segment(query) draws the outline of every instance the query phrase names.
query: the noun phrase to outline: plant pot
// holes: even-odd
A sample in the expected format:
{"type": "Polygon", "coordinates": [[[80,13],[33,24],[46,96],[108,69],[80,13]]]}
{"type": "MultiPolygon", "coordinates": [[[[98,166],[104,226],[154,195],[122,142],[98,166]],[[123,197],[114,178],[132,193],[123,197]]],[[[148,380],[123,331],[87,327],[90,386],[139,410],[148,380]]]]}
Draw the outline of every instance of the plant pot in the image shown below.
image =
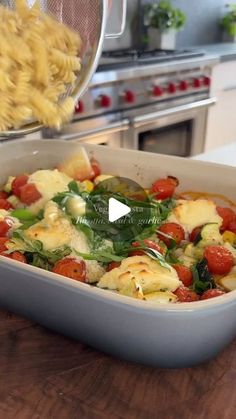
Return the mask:
{"type": "Polygon", "coordinates": [[[148,27],[149,49],[153,49],[174,50],[176,46],[176,30],[172,29],[167,30],[163,32],[164,31],[158,30],[160,29],[150,27],[149,29],[148,27]]]}
{"type": "Polygon", "coordinates": [[[229,33],[225,31],[223,33],[223,42],[227,42],[236,43],[236,34],[235,36],[227,34],[229,33]]]}

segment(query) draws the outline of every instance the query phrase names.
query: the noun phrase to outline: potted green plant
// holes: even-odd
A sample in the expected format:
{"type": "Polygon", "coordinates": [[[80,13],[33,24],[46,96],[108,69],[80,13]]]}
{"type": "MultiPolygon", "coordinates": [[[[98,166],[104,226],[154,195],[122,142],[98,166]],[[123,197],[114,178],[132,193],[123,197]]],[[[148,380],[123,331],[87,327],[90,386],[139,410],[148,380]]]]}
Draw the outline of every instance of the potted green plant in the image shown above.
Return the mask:
{"type": "Polygon", "coordinates": [[[144,22],[148,29],[149,47],[152,49],[158,48],[163,49],[168,49],[170,50],[175,49],[176,41],[176,34],[184,25],[186,21],[186,15],[179,9],[172,6],[170,1],[166,0],[161,0],[155,3],[146,5],[145,10],[145,20],[144,22]]]}
{"type": "Polygon", "coordinates": [[[236,42],[236,5],[235,3],[233,4],[227,4],[226,6],[229,10],[224,17],[220,20],[221,25],[224,29],[223,40],[226,41],[236,42]]]}

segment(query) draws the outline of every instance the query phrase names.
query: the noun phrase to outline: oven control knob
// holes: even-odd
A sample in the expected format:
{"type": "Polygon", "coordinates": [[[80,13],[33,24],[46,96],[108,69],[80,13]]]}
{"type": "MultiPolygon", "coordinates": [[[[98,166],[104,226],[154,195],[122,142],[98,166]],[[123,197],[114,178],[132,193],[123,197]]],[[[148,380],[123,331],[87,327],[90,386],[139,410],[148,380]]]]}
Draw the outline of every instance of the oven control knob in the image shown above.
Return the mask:
{"type": "Polygon", "coordinates": [[[171,82],[172,83],[169,83],[168,87],[167,91],[168,89],[168,93],[172,94],[176,93],[177,89],[177,87],[175,83],[171,82]]]}
{"type": "Polygon", "coordinates": [[[185,80],[181,80],[183,81],[180,81],[179,85],[179,89],[182,91],[187,91],[189,87],[189,83],[185,80]]]}
{"type": "Polygon", "coordinates": [[[83,113],[85,109],[84,104],[82,101],[78,101],[75,107],[75,113],[83,113]]]}
{"type": "Polygon", "coordinates": [[[211,85],[211,78],[207,76],[206,75],[203,79],[203,84],[208,87],[211,85]]]}
{"type": "Polygon", "coordinates": [[[112,100],[110,96],[103,94],[105,95],[100,95],[98,99],[98,105],[103,108],[107,108],[111,107],[112,103],[112,100]]]}
{"type": "Polygon", "coordinates": [[[164,92],[162,87],[155,85],[157,86],[153,86],[152,93],[153,96],[158,97],[162,96],[164,92]]]}
{"type": "Polygon", "coordinates": [[[124,93],[123,98],[124,102],[129,104],[134,103],[135,103],[136,99],[136,94],[131,90],[126,90],[124,93]]]}
{"type": "Polygon", "coordinates": [[[201,88],[202,84],[201,79],[199,78],[195,78],[193,81],[193,87],[196,88],[201,88]]]}

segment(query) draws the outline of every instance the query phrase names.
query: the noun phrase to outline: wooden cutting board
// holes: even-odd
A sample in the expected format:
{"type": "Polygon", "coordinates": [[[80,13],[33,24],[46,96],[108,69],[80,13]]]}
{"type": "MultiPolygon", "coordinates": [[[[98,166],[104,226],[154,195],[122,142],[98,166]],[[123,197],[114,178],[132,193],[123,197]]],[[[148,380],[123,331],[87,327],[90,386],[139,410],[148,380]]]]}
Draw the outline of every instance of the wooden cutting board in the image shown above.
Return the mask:
{"type": "Polygon", "coordinates": [[[0,419],[77,419],[122,418],[143,419],[234,419],[236,415],[236,341],[216,359],[202,366],[180,370],[165,370],[126,363],[106,355],[74,341],[51,332],[29,321],[1,310],[0,312],[0,419]]]}

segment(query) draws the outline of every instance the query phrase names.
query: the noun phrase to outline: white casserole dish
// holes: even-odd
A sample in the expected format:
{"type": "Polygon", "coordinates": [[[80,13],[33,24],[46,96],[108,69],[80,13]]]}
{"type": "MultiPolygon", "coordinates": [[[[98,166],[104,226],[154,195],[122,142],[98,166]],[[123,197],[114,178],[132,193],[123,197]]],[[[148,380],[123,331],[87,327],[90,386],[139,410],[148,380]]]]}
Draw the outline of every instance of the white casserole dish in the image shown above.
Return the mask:
{"type": "MultiPolygon", "coordinates": [[[[132,361],[157,366],[174,368],[191,366],[205,361],[215,356],[236,337],[236,291],[217,298],[200,302],[159,305],[122,296],[81,283],[26,265],[0,257],[0,305],[50,328],[77,339],[111,354],[132,361]]],[[[150,185],[152,181],[160,176],[170,174],[179,178],[182,190],[198,190],[208,192],[223,193],[228,197],[236,200],[235,180],[236,174],[235,168],[165,156],[121,149],[112,149],[101,146],[86,145],[87,150],[94,154],[101,164],[104,173],[126,176],[139,182],[144,187],[150,185]]],[[[33,141],[25,140],[5,143],[0,145],[0,184],[4,183],[8,175],[15,175],[27,171],[31,172],[39,168],[53,168],[67,155],[71,155],[77,146],[75,142],[69,142],[50,140],[33,141]]]]}

